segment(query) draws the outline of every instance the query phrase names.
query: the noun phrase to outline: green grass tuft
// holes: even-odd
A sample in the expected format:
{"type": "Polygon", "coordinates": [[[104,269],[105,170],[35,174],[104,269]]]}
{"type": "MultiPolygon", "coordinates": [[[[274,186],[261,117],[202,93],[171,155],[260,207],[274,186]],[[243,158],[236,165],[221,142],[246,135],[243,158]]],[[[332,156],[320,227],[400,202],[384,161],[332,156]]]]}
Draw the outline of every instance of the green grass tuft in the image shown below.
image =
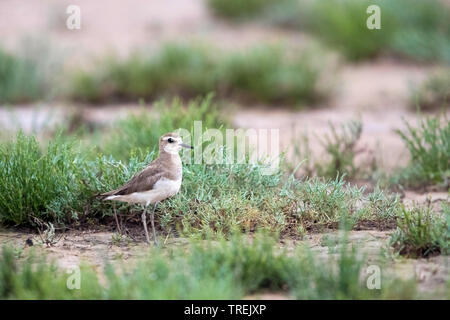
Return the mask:
{"type": "Polygon", "coordinates": [[[401,170],[394,178],[397,182],[407,186],[416,187],[433,184],[438,184],[448,188],[450,173],[450,125],[445,114],[441,116],[431,117],[427,117],[421,121],[418,128],[412,126],[407,122],[405,122],[407,127],[405,130],[398,130],[397,132],[404,142],[410,154],[411,160],[409,166],[401,170]]]}
{"type": "Polygon", "coordinates": [[[382,13],[382,21],[383,25],[381,30],[369,30],[366,25],[366,20],[368,16],[366,12],[367,7],[373,3],[369,1],[336,0],[330,1],[316,1],[309,7],[310,13],[308,27],[311,31],[325,42],[338,49],[343,52],[345,56],[352,60],[357,60],[374,57],[387,47],[392,33],[392,18],[387,10],[381,9],[382,13]]]}
{"type": "Polygon", "coordinates": [[[315,57],[318,52],[313,50],[287,54],[279,48],[273,47],[258,47],[243,53],[235,53],[226,58],[220,68],[221,72],[219,87],[224,88],[224,96],[240,97],[244,100],[277,103],[297,104],[304,103],[315,103],[325,99],[329,91],[319,85],[323,76],[323,59],[315,57]]]}
{"type": "Polygon", "coordinates": [[[333,178],[340,174],[352,178],[360,174],[361,169],[355,164],[356,148],[356,144],[360,139],[362,132],[362,125],[361,121],[351,121],[342,125],[340,131],[337,131],[334,125],[330,122],[331,135],[325,135],[325,139],[321,143],[329,157],[329,161],[325,163],[317,163],[316,165],[317,175],[326,177],[333,178]]]}
{"type": "MultiPolygon", "coordinates": [[[[422,1],[420,0],[398,0],[386,2],[385,7],[391,15],[395,17],[395,25],[393,35],[389,45],[392,51],[404,57],[419,61],[425,61],[432,62],[436,61],[450,62],[450,23],[450,7],[439,0],[422,1]]],[[[381,7],[383,12],[383,5],[381,7]]]]}
{"type": "Polygon", "coordinates": [[[417,0],[376,1],[364,0],[321,0],[309,1],[305,0],[257,1],[241,1],[211,0],[207,3],[216,14],[234,21],[252,18],[257,18],[282,27],[307,31],[318,37],[327,44],[339,50],[350,60],[359,60],[371,58],[387,53],[418,61],[450,61],[450,28],[448,22],[450,18],[450,10],[447,5],[438,0],[431,0],[427,1],[417,0]],[[381,29],[369,30],[365,24],[370,15],[365,11],[371,5],[376,5],[380,7],[381,15],[381,29]]]}
{"type": "Polygon", "coordinates": [[[450,236],[447,222],[450,218],[448,207],[445,213],[446,217],[434,212],[428,207],[415,207],[411,209],[403,208],[398,220],[398,228],[391,238],[391,244],[399,254],[410,256],[415,258],[420,257],[425,257],[437,254],[449,254],[449,246],[450,236]]]}
{"type": "Polygon", "coordinates": [[[383,53],[391,53],[415,60],[422,61],[450,61],[450,43],[449,39],[450,31],[448,22],[450,18],[450,8],[436,0],[425,1],[417,0],[401,0],[376,2],[370,1],[338,0],[326,1],[315,1],[312,10],[310,28],[313,32],[330,44],[341,50],[348,58],[355,60],[371,58],[383,53]],[[366,21],[369,16],[366,12],[367,6],[377,4],[381,10],[381,30],[369,30],[366,26],[366,21]]]}
{"type": "Polygon", "coordinates": [[[150,54],[142,52],[135,52],[125,59],[120,59],[114,56],[106,57],[94,65],[95,71],[75,70],[69,82],[70,97],[87,102],[96,103],[114,99],[125,100],[153,99],[163,94],[167,95],[176,94],[187,97],[194,97],[201,94],[207,94],[214,90],[214,76],[215,54],[208,54],[206,47],[169,44],[154,54],[150,54]]]}
{"type": "MultiPolygon", "coordinates": [[[[177,230],[183,234],[203,237],[227,235],[236,230],[247,232],[263,230],[301,238],[305,230],[316,231],[322,228],[337,228],[340,220],[349,216],[354,225],[362,218],[379,219],[384,210],[377,210],[369,196],[365,196],[362,189],[349,186],[341,179],[332,180],[310,179],[299,181],[292,178],[286,179],[280,171],[272,175],[261,174],[266,165],[260,164],[245,164],[185,164],[182,188],[177,196],[161,203],[156,213],[156,224],[165,234],[177,230]]],[[[34,138],[19,134],[17,140],[2,146],[0,168],[2,173],[0,181],[1,191],[1,223],[6,224],[35,224],[34,217],[57,226],[84,223],[90,220],[112,215],[113,203],[94,200],[93,195],[116,188],[124,183],[156,157],[156,153],[137,149],[126,162],[116,160],[112,156],[98,155],[93,159],[81,158],[72,144],[57,140],[50,142],[48,149],[44,152],[34,138]]],[[[379,193],[376,197],[385,208],[395,207],[395,200],[379,193]]],[[[118,214],[129,215],[133,208],[123,204],[117,204],[118,214]]]]}
{"type": "Polygon", "coordinates": [[[210,128],[219,128],[229,126],[229,121],[225,115],[219,109],[218,105],[212,100],[213,96],[209,95],[204,98],[199,98],[192,100],[187,103],[183,103],[180,99],[176,98],[170,102],[160,101],[154,104],[153,110],[147,110],[144,106],[138,113],[129,115],[124,119],[119,121],[115,124],[113,132],[106,134],[109,136],[100,148],[101,153],[112,155],[117,159],[128,160],[131,153],[137,150],[148,152],[153,148],[157,151],[160,136],[164,134],[180,128],[193,132],[194,121],[201,121],[203,130],[210,128]]]}
{"type": "Polygon", "coordinates": [[[45,97],[45,93],[49,87],[49,80],[43,71],[39,62],[35,56],[18,56],[7,52],[0,48],[0,103],[24,103],[40,99],[45,97]]]}
{"type": "Polygon", "coordinates": [[[42,150],[39,144],[34,137],[25,135],[20,131],[15,140],[4,144],[0,146],[0,222],[6,224],[15,224],[34,223],[33,217],[59,223],[64,221],[69,213],[73,210],[79,209],[79,196],[83,191],[84,187],[80,180],[80,167],[82,161],[71,144],[56,139],[47,146],[46,150],[42,150]]]}
{"type": "Polygon", "coordinates": [[[248,0],[244,1],[234,0],[208,0],[208,5],[214,14],[221,17],[234,20],[241,20],[256,17],[264,12],[268,8],[272,6],[278,2],[282,2],[284,0],[248,0]]]}

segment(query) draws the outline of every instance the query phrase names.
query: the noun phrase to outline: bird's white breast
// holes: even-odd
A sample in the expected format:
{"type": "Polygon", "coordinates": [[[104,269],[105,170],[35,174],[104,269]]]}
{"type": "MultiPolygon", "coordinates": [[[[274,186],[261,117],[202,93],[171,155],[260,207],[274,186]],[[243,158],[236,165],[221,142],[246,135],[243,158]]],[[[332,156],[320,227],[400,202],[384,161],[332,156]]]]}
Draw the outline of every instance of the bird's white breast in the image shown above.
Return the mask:
{"type": "Polygon", "coordinates": [[[180,189],[182,180],[181,177],[179,179],[175,180],[168,179],[164,177],[163,177],[157,181],[154,186],[154,189],[168,195],[168,197],[175,195],[179,190],[180,189]]]}

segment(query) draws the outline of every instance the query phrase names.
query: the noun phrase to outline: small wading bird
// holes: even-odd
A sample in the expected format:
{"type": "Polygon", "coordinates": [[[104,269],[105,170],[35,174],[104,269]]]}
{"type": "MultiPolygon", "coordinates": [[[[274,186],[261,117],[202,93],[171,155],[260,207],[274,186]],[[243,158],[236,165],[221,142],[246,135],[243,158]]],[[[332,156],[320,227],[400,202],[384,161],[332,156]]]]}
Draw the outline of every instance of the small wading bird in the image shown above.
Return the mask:
{"type": "Polygon", "coordinates": [[[99,195],[103,200],[108,200],[119,201],[136,204],[141,204],[143,208],[142,221],[144,228],[147,242],[150,243],[146,219],[147,209],[150,204],[154,205],[150,216],[152,229],[155,245],[157,244],[156,234],[154,224],[154,213],[159,202],[175,195],[179,192],[182,180],[182,164],[179,152],[182,147],[192,149],[194,147],[184,144],[178,133],[168,133],[159,138],[159,156],[145,168],[141,171],[133,176],[129,182],[115,190],[99,195]]]}

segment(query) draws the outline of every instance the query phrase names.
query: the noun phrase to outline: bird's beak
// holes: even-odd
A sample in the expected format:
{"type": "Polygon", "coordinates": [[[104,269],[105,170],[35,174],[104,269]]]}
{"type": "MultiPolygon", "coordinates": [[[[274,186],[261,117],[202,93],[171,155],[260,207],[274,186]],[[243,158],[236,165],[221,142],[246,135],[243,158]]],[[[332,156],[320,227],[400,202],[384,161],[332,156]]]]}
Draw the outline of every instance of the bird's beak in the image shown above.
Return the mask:
{"type": "Polygon", "coordinates": [[[181,143],[180,146],[186,148],[190,149],[194,149],[194,147],[183,143],[181,143]]]}

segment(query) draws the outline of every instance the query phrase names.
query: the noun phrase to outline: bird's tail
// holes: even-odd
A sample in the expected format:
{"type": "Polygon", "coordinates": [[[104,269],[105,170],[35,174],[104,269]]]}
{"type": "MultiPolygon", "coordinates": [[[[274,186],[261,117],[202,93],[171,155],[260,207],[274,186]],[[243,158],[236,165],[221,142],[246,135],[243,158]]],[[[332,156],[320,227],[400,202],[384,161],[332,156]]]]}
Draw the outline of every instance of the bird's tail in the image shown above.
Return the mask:
{"type": "Polygon", "coordinates": [[[109,200],[106,198],[113,196],[116,192],[116,190],[114,190],[104,193],[94,195],[94,198],[100,200],[109,200]]]}

